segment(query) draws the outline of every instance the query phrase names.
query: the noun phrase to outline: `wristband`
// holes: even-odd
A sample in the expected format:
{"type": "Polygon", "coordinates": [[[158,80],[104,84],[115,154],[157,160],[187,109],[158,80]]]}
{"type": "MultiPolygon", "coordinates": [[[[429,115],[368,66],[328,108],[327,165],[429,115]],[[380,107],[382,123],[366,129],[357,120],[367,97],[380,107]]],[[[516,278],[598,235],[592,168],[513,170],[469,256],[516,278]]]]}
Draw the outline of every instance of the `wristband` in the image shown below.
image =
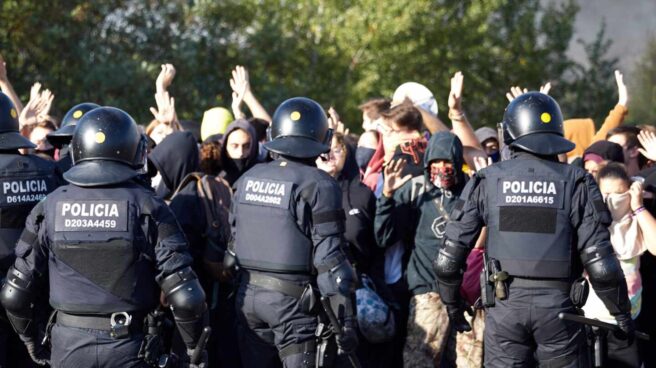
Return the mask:
{"type": "Polygon", "coordinates": [[[455,110],[449,110],[448,116],[450,120],[454,120],[459,121],[464,119],[466,113],[455,110]]]}
{"type": "Polygon", "coordinates": [[[640,206],[640,207],[636,209],[636,210],[632,212],[632,216],[635,217],[640,213],[646,210],[647,209],[643,206],[640,206]]]}

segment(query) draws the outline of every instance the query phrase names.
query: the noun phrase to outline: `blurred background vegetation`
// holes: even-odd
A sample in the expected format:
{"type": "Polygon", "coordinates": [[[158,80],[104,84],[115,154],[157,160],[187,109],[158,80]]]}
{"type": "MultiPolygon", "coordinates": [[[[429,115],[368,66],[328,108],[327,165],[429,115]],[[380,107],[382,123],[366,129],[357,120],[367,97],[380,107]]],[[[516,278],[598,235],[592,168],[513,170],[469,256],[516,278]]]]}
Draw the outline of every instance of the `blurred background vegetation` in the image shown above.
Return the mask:
{"type": "MultiPolygon", "coordinates": [[[[0,2],[0,52],[6,59],[9,77],[25,103],[32,83],[38,80],[57,95],[52,112],[60,116],[76,103],[87,101],[124,108],[142,124],[151,120],[148,106],[154,106],[154,81],[163,63],[174,63],[178,73],[171,89],[180,119],[200,120],[206,108],[231,105],[230,72],[237,64],[248,67],[253,91],[271,113],[283,99],[301,94],[338,109],[345,123],[358,132],[361,116],[357,106],[371,97],[391,96],[396,87],[405,81],[417,81],[432,89],[440,106],[440,117],[446,121],[446,103],[451,75],[460,69],[465,75],[464,106],[474,126],[493,125],[500,120],[507,102],[504,94],[512,84],[535,89],[549,80],[553,86],[551,94],[560,102],[565,117],[591,117],[599,124],[617,101],[613,72],[618,60],[606,56],[610,42],[601,23],[595,40],[584,44],[588,60],[584,65],[569,59],[566,53],[573,36],[573,25],[579,8],[575,1],[548,2],[536,0],[308,0],[176,0],[160,1],[134,0],[84,1],[62,0],[4,0],[0,2]]],[[[632,122],[651,123],[656,114],[656,40],[636,68],[644,77],[631,93],[632,122]]]]}

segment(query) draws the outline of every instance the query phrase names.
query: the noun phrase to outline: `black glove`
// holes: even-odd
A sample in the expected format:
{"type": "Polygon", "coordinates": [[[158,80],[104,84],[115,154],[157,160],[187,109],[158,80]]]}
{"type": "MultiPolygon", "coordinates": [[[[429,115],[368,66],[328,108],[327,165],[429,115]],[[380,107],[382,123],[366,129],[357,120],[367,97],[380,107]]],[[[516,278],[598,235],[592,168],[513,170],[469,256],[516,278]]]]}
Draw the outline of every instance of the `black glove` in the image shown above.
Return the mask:
{"type": "Polygon", "coordinates": [[[50,353],[49,349],[42,345],[34,342],[34,340],[30,339],[24,339],[23,341],[26,347],[31,358],[36,364],[41,365],[48,365],[50,358],[50,353]]]}
{"type": "Polygon", "coordinates": [[[464,317],[464,313],[465,309],[462,305],[447,305],[446,307],[447,309],[449,320],[453,328],[455,328],[457,332],[467,332],[472,330],[470,325],[464,317]]]}
{"type": "Polygon", "coordinates": [[[340,335],[336,336],[336,343],[339,350],[338,354],[349,354],[355,352],[358,345],[358,340],[357,333],[356,329],[351,326],[344,326],[340,335]]]}
{"type": "Polygon", "coordinates": [[[617,331],[613,334],[618,338],[624,340],[628,340],[628,344],[631,345],[635,338],[635,325],[630,313],[623,314],[617,315],[615,317],[617,324],[621,331],[617,331]]]}

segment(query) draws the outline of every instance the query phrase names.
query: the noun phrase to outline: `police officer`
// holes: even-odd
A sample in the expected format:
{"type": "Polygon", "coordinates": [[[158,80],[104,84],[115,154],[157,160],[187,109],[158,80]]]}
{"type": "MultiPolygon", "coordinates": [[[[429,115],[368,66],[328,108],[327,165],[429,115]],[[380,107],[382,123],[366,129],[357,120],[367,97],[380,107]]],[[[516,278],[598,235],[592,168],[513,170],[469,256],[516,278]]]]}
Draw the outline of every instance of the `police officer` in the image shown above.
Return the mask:
{"type": "Polygon", "coordinates": [[[531,92],[519,96],[508,105],[503,120],[504,141],[511,148],[511,159],[491,166],[479,172],[468,184],[462,197],[468,199],[454,215],[446,230],[447,240],[435,263],[439,291],[447,307],[451,322],[459,332],[471,329],[464,319],[459,291],[466,258],[483,226],[487,226],[488,277],[496,282],[488,308],[485,333],[485,367],[527,367],[537,365],[532,362],[534,355],[540,366],[557,367],[586,367],[584,332],[580,325],[557,319],[560,312],[573,313],[575,309],[570,296],[570,287],[573,280],[581,275],[583,265],[593,287],[608,309],[615,317],[624,337],[632,341],[634,330],[624,276],[609,240],[608,226],[611,218],[599,190],[592,177],[580,168],[558,162],[556,155],[572,150],[575,145],[563,137],[562,116],[558,103],[547,95],[531,92]]]}
{"type": "Polygon", "coordinates": [[[16,249],[17,258],[0,293],[0,299],[14,328],[24,342],[35,362],[42,364],[49,362],[54,367],[147,367],[147,363],[137,357],[144,337],[143,318],[159,304],[160,290],[171,309],[181,336],[190,355],[195,348],[204,324],[205,296],[195,274],[190,267],[192,260],[188,252],[185,238],[169,208],[150,191],[132,181],[143,167],[146,155],[146,142],[132,118],[120,109],[102,106],[86,114],[79,122],[71,143],[73,166],[64,176],[70,185],[60,187],[35,206],[29,217],[16,249]],[[50,336],[52,353],[48,352],[42,341],[40,321],[35,319],[35,299],[46,286],[49,282],[50,304],[56,311],[55,323],[50,336]]]}
{"type": "MultiPolygon", "coordinates": [[[[0,271],[3,278],[15,260],[14,251],[15,246],[25,226],[25,220],[32,209],[36,204],[59,185],[61,180],[54,164],[35,155],[21,155],[18,150],[22,148],[36,148],[27,138],[19,134],[18,113],[11,101],[5,94],[0,93],[0,171],[2,175],[0,182],[2,190],[0,196],[0,271]]],[[[0,367],[10,367],[25,366],[30,364],[30,359],[22,344],[6,321],[0,321],[0,367]]]]}
{"type": "Polygon", "coordinates": [[[47,137],[48,141],[54,146],[59,149],[59,157],[57,163],[59,170],[63,173],[67,171],[72,166],[72,162],[69,149],[69,146],[78,121],[88,112],[100,106],[98,104],[86,102],[74,106],[67,112],[62,120],[60,128],[55,131],[48,134],[47,137]]]}
{"type": "Polygon", "coordinates": [[[332,177],[317,168],[315,162],[318,156],[329,151],[332,134],[322,107],[313,100],[299,97],[290,99],[282,103],[275,112],[265,148],[279,157],[275,161],[257,165],[248,171],[237,181],[231,216],[234,240],[232,248],[241,271],[239,288],[236,300],[240,337],[240,348],[243,362],[246,367],[276,367],[281,359],[285,367],[314,367],[317,348],[315,333],[317,326],[317,309],[321,308],[312,290],[318,286],[321,295],[329,298],[333,310],[342,323],[345,332],[337,341],[337,346],[345,353],[354,352],[357,343],[351,297],[356,281],[356,275],[343,250],[344,215],[341,199],[341,190],[332,177]]]}

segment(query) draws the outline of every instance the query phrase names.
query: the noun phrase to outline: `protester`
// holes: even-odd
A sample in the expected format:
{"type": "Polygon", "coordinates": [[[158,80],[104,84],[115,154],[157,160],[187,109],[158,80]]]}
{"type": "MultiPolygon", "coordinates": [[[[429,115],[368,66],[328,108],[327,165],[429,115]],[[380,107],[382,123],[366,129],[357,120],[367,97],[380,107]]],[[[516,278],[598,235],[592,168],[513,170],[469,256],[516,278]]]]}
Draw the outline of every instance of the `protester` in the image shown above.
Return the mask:
{"type": "MultiPolygon", "coordinates": [[[[643,204],[643,185],[639,182],[632,183],[624,166],[620,163],[613,162],[608,164],[599,171],[598,176],[599,189],[604,197],[613,219],[610,225],[611,243],[622,268],[627,283],[629,298],[631,302],[631,316],[635,320],[641,312],[642,306],[642,279],[640,273],[640,256],[647,251],[656,255],[656,220],[645,208],[643,204]]],[[[639,367],[641,363],[639,358],[637,344],[628,344],[626,340],[619,339],[613,334],[608,334],[607,338],[608,348],[608,358],[605,365],[615,367],[639,367]]],[[[614,319],[596,293],[592,290],[583,309],[587,317],[613,323],[614,319]]]]}
{"type": "Polygon", "coordinates": [[[222,171],[219,175],[227,181],[231,186],[238,180],[241,175],[255,165],[258,161],[258,149],[257,138],[254,127],[247,121],[243,119],[238,119],[231,123],[227,128],[222,140],[221,155],[220,155],[222,171]]]}
{"type": "Polygon", "coordinates": [[[584,167],[587,172],[596,177],[600,169],[609,162],[624,163],[624,154],[621,146],[615,143],[607,141],[598,141],[587,148],[584,152],[582,162],[584,167]]]}
{"type": "Polygon", "coordinates": [[[156,146],[148,156],[149,165],[153,165],[148,170],[156,169],[157,175],[153,180],[153,186],[158,196],[168,201],[188,174],[199,170],[199,151],[193,135],[188,132],[176,132],[168,135],[161,143],[156,146]]]}

